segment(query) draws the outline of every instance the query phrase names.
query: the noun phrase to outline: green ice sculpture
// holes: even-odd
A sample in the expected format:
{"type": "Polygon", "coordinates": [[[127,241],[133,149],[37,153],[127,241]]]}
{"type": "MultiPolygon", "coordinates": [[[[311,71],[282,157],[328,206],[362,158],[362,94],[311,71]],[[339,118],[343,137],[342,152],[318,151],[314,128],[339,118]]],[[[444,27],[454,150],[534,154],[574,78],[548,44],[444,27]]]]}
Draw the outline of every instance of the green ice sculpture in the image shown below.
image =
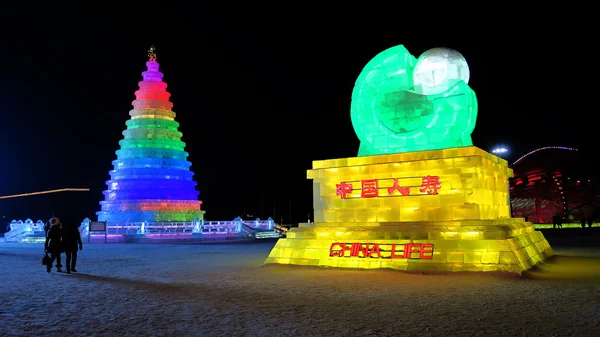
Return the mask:
{"type": "Polygon", "coordinates": [[[468,146],[472,145],[471,134],[474,130],[477,114],[477,99],[473,90],[468,86],[469,68],[463,56],[457,51],[445,48],[434,48],[423,53],[418,60],[408,52],[402,44],[385,50],[369,61],[357,79],[352,95],[351,114],[352,124],[360,141],[359,156],[430,150],[468,146]]]}

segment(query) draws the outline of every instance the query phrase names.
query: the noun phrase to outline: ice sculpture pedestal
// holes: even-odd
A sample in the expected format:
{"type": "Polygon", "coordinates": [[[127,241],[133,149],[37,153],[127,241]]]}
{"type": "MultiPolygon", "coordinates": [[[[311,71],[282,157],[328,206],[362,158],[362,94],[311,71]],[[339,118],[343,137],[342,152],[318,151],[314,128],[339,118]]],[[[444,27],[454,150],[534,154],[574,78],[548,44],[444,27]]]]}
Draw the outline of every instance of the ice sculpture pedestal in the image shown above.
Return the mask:
{"type": "Polygon", "coordinates": [[[475,147],[469,147],[329,160],[313,161],[313,169],[308,171],[308,178],[313,180],[315,222],[302,224],[287,231],[287,238],[279,240],[266,260],[265,264],[284,264],[373,269],[386,268],[409,271],[442,272],[475,271],[502,271],[520,274],[553,254],[552,249],[542,233],[535,230],[533,225],[521,218],[510,218],[508,180],[513,174],[506,161],[475,147]]]}

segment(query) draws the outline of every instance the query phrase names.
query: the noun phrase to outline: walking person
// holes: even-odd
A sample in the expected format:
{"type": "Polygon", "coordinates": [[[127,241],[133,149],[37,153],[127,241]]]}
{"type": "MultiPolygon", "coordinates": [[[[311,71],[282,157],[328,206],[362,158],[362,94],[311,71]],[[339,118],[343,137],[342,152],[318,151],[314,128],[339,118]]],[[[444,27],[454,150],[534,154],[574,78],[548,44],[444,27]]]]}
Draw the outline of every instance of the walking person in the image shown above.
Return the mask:
{"type": "Polygon", "coordinates": [[[48,274],[50,273],[53,264],[56,259],[56,264],[57,272],[62,272],[61,256],[60,255],[63,251],[63,247],[62,242],[63,232],[62,225],[57,217],[53,217],[50,221],[51,226],[46,236],[45,247],[45,251],[50,253],[50,262],[46,265],[48,274]]]}
{"type": "Polygon", "coordinates": [[[44,231],[47,238],[47,236],[48,232],[51,227],[51,222],[52,218],[46,222],[44,226],[44,231]]]}
{"type": "Polygon", "coordinates": [[[66,258],[66,271],[69,275],[72,272],[77,272],[76,268],[77,256],[78,249],[82,251],[82,242],[79,230],[77,226],[69,224],[64,226],[63,231],[63,242],[66,258]]]}
{"type": "Polygon", "coordinates": [[[595,208],[593,204],[587,203],[589,204],[584,205],[582,211],[583,215],[582,216],[582,220],[581,224],[583,228],[587,222],[588,226],[588,227],[592,227],[594,220],[594,214],[595,208]]]}
{"type": "Polygon", "coordinates": [[[553,229],[562,228],[563,215],[561,214],[557,214],[553,216],[553,229]]]}

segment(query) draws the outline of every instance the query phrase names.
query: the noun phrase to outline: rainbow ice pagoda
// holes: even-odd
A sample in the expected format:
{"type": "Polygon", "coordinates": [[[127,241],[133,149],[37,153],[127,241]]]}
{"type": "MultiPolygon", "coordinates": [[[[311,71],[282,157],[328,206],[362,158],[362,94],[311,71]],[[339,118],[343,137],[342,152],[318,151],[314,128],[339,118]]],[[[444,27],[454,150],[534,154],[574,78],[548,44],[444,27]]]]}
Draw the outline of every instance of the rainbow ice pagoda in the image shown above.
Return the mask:
{"type": "Polygon", "coordinates": [[[149,60],[146,64],[147,70],[142,73],[143,79],[139,84],[139,89],[135,93],[136,99],[132,102],[133,108],[129,113],[131,117],[126,123],[127,129],[123,132],[124,138],[119,143],[121,148],[116,152],[117,158],[113,163],[114,169],[110,171],[110,179],[107,183],[108,188],[103,193],[106,199],[100,202],[101,210],[97,212],[98,221],[106,221],[109,227],[123,224],[143,226],[155,223],[175,223],[201,221],[205,212],[201,208],[202,202],[198,199],[199,193],[196,189],[196,183],[190,170],[191,162],[187,160],[188,153],[184,151],[185,143],[181,141],[182,133],[178,131],[179,123],[174,120],[176,114],[172,111],[173,103],[169,102],[170,93],[166,91],[167,86],[159,69],[154,48],[149,49],[149,60]]]}

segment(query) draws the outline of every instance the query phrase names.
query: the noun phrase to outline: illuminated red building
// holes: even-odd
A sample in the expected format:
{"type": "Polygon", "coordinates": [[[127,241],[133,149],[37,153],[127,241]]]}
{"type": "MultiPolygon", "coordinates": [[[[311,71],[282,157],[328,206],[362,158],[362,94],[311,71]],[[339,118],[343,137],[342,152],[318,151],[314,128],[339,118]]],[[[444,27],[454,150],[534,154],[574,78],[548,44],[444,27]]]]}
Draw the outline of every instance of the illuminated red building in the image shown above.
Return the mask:
{"type": "Polygon", "coordinates": [[[596,178],[586,173],[585,168],[584,154],[574,149],[552,147],[535,150],[516,160],[512,165],[515,175],[510,184],[510,194],[513,217],[527,217],[532,223],[552,223],[553,215],[565,213],[564,222],[579,222],[584,211],[590,205],[600,205],[600,190],[596,178]]]}

